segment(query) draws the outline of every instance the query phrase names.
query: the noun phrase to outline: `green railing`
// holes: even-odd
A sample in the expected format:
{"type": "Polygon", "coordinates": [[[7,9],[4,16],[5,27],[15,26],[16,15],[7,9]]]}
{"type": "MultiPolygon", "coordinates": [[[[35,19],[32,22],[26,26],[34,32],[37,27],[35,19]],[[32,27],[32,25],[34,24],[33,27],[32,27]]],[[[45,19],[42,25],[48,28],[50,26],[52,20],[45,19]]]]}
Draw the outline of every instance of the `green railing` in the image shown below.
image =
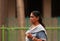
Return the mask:
{"type": "MultiPolygon", "coordinates": [[[[28,30],[30,28],[26,27],[13,27],[15,28],[11,27],[7,27],[9,28],[3,26],[1,28],[0,26],[0,30],[2,30],[2,41],[6,41],[4,39],[4,31],[7,30],[8,32],[8,41],[10,41],[9,34],[10,34],[9,31],[12,30],[28,30]]],[[[46,27],[46,30],[60,30],[60,27],[54,27],[56,28],[52,27],[53,28],[49,27],[46,27]]]]}

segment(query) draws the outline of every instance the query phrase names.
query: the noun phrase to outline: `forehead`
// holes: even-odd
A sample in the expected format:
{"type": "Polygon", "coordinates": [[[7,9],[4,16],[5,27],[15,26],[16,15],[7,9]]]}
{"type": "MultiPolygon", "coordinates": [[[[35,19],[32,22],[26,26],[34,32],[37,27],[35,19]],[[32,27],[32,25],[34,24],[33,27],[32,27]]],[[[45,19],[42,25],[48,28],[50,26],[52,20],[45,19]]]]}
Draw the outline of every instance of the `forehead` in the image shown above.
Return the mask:
{"type": "Polygon", "coordinates": [[[30,16],[34,16],[32,12],[30,15],[30,16]]]}

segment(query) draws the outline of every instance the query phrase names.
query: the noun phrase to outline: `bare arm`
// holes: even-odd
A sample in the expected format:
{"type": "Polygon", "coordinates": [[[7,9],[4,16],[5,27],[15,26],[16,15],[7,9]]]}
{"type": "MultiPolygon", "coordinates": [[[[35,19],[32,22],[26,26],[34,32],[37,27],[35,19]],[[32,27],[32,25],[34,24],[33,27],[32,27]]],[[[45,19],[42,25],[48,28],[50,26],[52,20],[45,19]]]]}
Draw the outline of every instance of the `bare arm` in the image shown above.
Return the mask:
{"type": "Polygon", "coordinates": [[[38,39],[35,37],[33,37],[32,40],[35,41],[45,41],[47,40],[38,39]]]}
{"type": "Polygon", "coordinates": [[[46,41],[46,37],[44,33],[45,32],[39,32],[37,35],[37,37],[33,37],[31,33],[29,33],[28,32],[27,37],[32,39],[34,41],[46,41]]]}

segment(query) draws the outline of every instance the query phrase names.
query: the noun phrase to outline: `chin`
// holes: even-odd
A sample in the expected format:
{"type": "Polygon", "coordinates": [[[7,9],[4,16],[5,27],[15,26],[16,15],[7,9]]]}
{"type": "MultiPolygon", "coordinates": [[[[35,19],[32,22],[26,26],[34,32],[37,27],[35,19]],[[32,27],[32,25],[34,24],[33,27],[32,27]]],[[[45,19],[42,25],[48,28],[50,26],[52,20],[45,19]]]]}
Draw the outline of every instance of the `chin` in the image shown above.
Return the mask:
{"type": "Polygon", "coordinates": [[[31,24],[34,24],[36,22],[30,21],[31,24]]]}

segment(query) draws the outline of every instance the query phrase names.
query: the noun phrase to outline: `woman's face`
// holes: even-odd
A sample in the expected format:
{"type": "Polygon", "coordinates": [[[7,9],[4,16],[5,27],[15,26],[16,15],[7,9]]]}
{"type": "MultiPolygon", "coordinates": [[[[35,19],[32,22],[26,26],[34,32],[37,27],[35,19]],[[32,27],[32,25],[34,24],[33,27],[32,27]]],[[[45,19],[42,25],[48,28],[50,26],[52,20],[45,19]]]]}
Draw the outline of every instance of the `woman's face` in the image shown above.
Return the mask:
{"type": "Polygon", "coordinates": [[[30,22],[33,24],[38,21],[38,17],[34,16],[32,12],[30,15],[30,22]]]}

